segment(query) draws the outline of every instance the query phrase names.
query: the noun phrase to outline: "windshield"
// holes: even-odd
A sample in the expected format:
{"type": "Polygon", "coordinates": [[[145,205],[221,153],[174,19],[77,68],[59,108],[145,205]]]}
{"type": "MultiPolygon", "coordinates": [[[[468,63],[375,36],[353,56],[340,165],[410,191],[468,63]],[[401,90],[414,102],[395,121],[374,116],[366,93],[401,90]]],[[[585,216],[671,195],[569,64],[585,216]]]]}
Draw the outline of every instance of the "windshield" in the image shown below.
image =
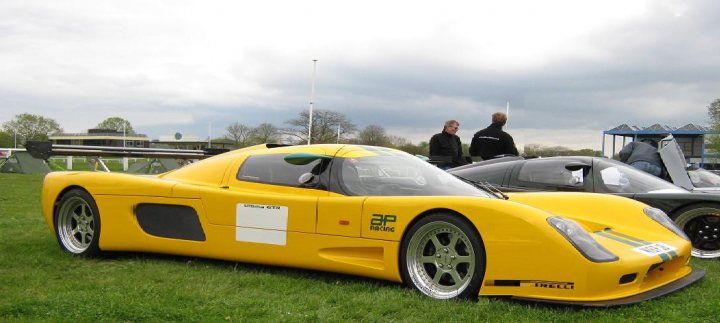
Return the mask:
{"type": "Polygon", "coordinates": [[[595,190],[600,192],[623,193],[645,193],[668,192],[687,192],[687,191],[671,183],[652,175],[615,160],[605,159],[598,159],[596,169],[598,176],[597,184],[595,190]]]}
{"type": "Polygon", "coordinates": [[[394,154],[389,156],[379,156],[352,158],[337,158],[341,168],[340,181],[342,189],[349,195],[368,196],[476,196],[497,198],[497,197],[477,188],[434,166],[416,157],[409,155],[394,154]]]}
{"type": "Polygon", "coordinates": [[[720,176],[709,171],[701,168],[695,169],[689,169],[688,174],[692,183],[694,187],[700,188],[719,187],[720,185],[720,176]]]}

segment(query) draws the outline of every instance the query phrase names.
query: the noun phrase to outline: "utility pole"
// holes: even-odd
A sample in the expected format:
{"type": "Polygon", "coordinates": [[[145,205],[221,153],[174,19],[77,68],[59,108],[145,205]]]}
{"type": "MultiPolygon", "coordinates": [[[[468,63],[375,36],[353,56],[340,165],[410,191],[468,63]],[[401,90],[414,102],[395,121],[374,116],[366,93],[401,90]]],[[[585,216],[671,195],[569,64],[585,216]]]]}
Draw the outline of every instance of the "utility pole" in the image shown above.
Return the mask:
{"type": "Polygon", "coordinates": [[[315,80],[317,59],[313,59],[313,74],[311,88],[310,106],[309,109],[309,118],[308,139],[308,145],[311,144],[312,126],[313,115],[314,93],[315,80]]]}

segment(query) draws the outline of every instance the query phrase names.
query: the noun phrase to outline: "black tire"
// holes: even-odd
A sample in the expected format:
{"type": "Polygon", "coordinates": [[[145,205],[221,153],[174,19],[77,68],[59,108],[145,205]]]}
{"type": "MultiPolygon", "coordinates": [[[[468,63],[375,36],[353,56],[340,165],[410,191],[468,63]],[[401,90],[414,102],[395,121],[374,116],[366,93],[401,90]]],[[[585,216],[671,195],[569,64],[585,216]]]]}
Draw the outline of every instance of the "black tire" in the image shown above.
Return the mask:
{"type": "Polygon", "coordinates": [[[698,204],[681,209],[675,213],[674,221],[681,230],[689,237],[693,247],[692,254],[694,257],[710,259],[711,258],[720,258],[720,205],[708,204],[698,204]]]}
{"type": "Polygon", "coordinates": [[[481,237],[472,225],[466,220],[456,215],[445,213],[437,213],[423,217],[411,226],[404,238],[401,245],[400,256],[400,270],[404,282],[408,287],[416,289],[434,299],[476,299],[478,295],[485,272],[485,252],[481,237]]]}
{"type": "Polygon", "coordinates": [[[56,237],[61,248],[67,252],[81,256],[98,256],[102,253],[99,247],[100,230],[101,226],[100,217],[96,203],[89,193],[81,189],[72,189],[64,194],[55,206],[54,219],[56,237]]]}

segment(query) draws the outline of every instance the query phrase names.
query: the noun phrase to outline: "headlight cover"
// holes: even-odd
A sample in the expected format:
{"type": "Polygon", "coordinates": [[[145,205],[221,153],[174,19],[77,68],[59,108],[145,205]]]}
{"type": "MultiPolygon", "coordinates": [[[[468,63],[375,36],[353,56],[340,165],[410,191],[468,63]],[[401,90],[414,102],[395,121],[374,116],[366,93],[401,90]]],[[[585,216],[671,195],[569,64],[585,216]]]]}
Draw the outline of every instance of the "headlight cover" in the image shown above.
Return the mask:
{"type": "Polygon", "coordinates": [[[555,216],[547,218],[548,223],[556,229],[560,233],[584,256],[591,261],[596,262],[608,262],[617,261],[619,258],[615,255],[606,249],[591,237],[589,233],[576,222],[572,220],[555,216]]]}
{"type": "Polygon", "coordinates": [[[644,209],[644,213],[654,220],[659,223],[685,240],[689,241],[689,237],[679,228],[675,224],[666,214],[665,212],[659,209],[652,207],[648,207],[644,209]]]}

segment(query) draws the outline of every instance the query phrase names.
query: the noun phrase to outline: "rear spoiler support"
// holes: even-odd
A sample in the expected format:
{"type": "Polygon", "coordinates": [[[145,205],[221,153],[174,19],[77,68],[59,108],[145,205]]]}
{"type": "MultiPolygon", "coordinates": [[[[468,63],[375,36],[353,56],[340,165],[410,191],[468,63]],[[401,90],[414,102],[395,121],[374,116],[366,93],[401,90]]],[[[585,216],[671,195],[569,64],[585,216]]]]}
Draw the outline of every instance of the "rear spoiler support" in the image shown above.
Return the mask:
{"type": "Polygon", "coordinates": [[[99,146],[63,145],[53,144],[48,141],[27,141],[25,144],[26,149],[32,157],[46,161],[53,156],[82,156],[91,157],[88,161],[92,169],[104,171],[109,171],[101,158],[106,157],[162,158],[189,160],[196,160],[203,159],[229,151],[228,149],[212,148],[208,148],[204,150],[193,150],[150,148],[122,147],[99,146]]]}

